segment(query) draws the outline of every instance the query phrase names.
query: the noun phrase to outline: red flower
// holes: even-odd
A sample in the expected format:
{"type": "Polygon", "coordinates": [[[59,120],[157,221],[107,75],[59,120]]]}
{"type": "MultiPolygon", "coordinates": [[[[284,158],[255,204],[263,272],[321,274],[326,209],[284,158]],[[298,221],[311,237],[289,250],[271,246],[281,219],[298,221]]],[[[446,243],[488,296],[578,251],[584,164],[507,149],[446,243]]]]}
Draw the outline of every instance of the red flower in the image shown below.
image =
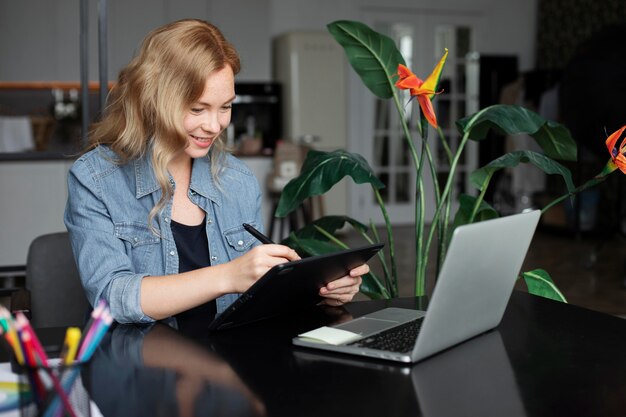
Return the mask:
{"type": "Polygon", "coordinates": [[[626,125],[609,136],[606,141],[606,145],[611,155],[612,161],[619,170],[626,174],[626,138],[622,139],[619,147],[615,146],[618,140],[626,129],[626,125]]]}
{"type": "Polygon", "coordinates": [[[435,113],[431,101],[434,96],[443,91],[436,92],[444,65],[449,51],[445,48],[445,52],[437,65],[429,76],[424,81],[419,78],[405,66],[401,64],[398,65],[398,74],[399,78],[395,85],[401,89],[410,89],[411,99],[417,98],[422,112],[431,126],[437,129],[437,122],[435,113]]]}

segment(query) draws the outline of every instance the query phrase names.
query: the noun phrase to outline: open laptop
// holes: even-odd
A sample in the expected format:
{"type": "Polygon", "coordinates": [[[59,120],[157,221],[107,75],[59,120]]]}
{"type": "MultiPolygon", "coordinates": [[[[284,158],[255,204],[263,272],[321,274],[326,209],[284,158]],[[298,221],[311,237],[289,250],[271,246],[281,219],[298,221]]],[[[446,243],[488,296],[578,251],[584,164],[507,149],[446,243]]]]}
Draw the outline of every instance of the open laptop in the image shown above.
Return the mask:
{"type": "Polygon", "coordinates": [[[400,308],[386,308],[338,325],[316,329],[293,338],[294,345],[403,362],[416,362],[495,327],[500,323],[539,220],[540,210],[529,212],[457,227],[453,234],[447,254],[430,301],[427,312],[400,308]]]}

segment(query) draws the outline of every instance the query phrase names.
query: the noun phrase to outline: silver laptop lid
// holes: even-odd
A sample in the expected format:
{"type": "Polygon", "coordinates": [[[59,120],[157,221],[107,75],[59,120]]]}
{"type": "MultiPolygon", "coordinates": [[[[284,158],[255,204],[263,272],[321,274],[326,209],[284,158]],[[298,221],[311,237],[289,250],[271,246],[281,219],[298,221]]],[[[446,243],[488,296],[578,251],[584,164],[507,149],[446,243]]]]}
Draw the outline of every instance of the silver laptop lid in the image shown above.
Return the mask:
{"type": "Polygon", "coordinates": [[[411,357],[413,361],[417,361],[493,328],[498,325],[502,318],[540,217],[540,210],[529,212],[461,226],[455,229],[446,257],[429,303],[428,311],[411,357]]]}

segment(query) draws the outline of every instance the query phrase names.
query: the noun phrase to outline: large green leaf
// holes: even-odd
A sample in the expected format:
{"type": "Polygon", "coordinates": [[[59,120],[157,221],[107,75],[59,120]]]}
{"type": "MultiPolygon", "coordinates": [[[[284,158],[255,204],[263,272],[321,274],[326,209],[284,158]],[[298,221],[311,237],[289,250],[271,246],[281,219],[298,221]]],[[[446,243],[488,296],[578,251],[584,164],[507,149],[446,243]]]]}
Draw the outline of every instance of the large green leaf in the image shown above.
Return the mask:
{"type": "MultiPolygon", "coordinates": [[[[454,219],[453,226],[451,232],[457,227],[468,223],[477,200],[477,197],[464,194],[459,195],[459,207],[454,219]]],[[[499,215],[495,208],[483,200],[481,201],[476,214],[474,218],[474,222],[478,222],[493,219],[499,217],[499,215]]]]}
{"type": "Polygon", "coordinates": [[[542,269],[536,269],[528,272],[523,272],[523,277],[527,285],[529,293],[558,301],[567,303],[566,298],[558,289],[547,272],[542,269]]]}
{"type": "Polygon", "coordinates": [[[342,46],[350,63],[369,90],[379,98],[392,98],[394,86],[392,78],[397,72],[398,64],[406,64],[392,39],[373,30],[366,25],[355,21],[337,21],[327,25],[329,32],[342,46]]]}
{"type": "Polygon", "coordinates": [[[362,156],[342,150],[327,152],[310,150],[307,154],[299,176],[291,180],[285,187],[282,192],[275,215],[279,217],[284,217],[296,209],[303,201],[312,196],[323,194],[338,182],[346,176],[350,176],[357,184],[369,183],[376,188],[384,188],[384,184],[377,178],[373,170],[362,156]]]}
{"type": "Polygon", "coordinates": [[[470,130],[469,137],[474,140],[482,140],[486,138],[489,130],[493,129],[503,135],[530,134],[541,147],[546,155],[552,158],[564,160],[575,161],[577,157],[577,147],[567,128],[555,122],[547,121],[537,114],[520,106],[506,105],[495,105],[484,109],[473,115],[461,119],[456,122],[458,130],[463,134],[470,130]],[[479,116],[470,125],[470,121],[477,115],[479,116]]]}
{"type": "Polygon", "coordinates": [[[305,257],[318,255],[336,252],[345,249],[332,242],[328,241],[324,241],[316,239],[304,238],[296,238],[296,240],[298,247],[302,251],[301,256],[305,257]]]}
{"type": "Polygon", "coordinates": [[[553,158],[570,161],[577,161],[577,146],[569,131],[565,126],[553,121],[547,121],[542,127],[541,129],[532,135],[547,155],[553,158]]]}
{"type": "MultiPolygon", "coordinates": [[[[459,207],[455,215],[452,227],[449,227],[446,238],[446,242],[450,242],[454,230],[459,226],[470,223],[470,220],[472,212],[476,203],[477,197],[465,194],[459,194],[459,207]]],[[[472,222],[478,222],[493,219],[499,217],[499,213],[489,204],[482,199],[472,222]]]]}
{"type": "Polygon", "coordinates": [[[387,291],[382,284],[380,278],[373,272],[371,271],[367,274],[362,276],[362,283],[360,287],[360,292],[365,295],[371,299],[387,299],[391,298],[390,294],[387,291]]]}
{"type": "Polygon", "coordinates": [[[358,221],[347,216],[324,216],[305,226],[293,232],[280,243],[291,247],[296,250],[298,249],[295,246],[297,239],[313,239],[325,241],[329,240],[326,236],[318,231],[317,227],[321,228],[330,234],[333,235],[347,223],[351,225],[357,230],[362,233],[366,233],[368,230],[368,226],[358,221]]]}
{"type": "Polygon", "coordinates": [[[471,173],[470,177],[470,181],[476,188],[481,189],[484,185],[485,180],[496,171],[505,168],[511,168],[516,166],[520,163],[530,163],[542,170],[547,174],[557,174],[562,176],[569,192],[573,192],[575,188],[572,178],[570,170],[552,159],[540,153],[529,151],[515,151],[504,155],[494,160],[483,167],[478,169],[471,173]]]}

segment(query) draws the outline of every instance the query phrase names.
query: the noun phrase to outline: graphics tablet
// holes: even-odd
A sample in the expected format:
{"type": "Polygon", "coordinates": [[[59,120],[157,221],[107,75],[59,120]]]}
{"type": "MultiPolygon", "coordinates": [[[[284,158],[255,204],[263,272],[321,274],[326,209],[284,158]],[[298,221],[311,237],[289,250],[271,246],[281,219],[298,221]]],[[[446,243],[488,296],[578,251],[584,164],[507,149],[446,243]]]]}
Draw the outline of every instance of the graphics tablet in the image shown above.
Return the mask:
{"type": "Polygon", "coordinates": [[[209,330],[217,330],[229,328],[275,316],[284,313],[293,311],[316,304],[323,299],[319,295],[319,289],[332,281],[347,275],[350,270],[366,262],[383,247],[384,243],[379,243],[357,248],[344,250],[328,254],[314,256],[274,266],[244,293],[209,325],[209,330]]]}

